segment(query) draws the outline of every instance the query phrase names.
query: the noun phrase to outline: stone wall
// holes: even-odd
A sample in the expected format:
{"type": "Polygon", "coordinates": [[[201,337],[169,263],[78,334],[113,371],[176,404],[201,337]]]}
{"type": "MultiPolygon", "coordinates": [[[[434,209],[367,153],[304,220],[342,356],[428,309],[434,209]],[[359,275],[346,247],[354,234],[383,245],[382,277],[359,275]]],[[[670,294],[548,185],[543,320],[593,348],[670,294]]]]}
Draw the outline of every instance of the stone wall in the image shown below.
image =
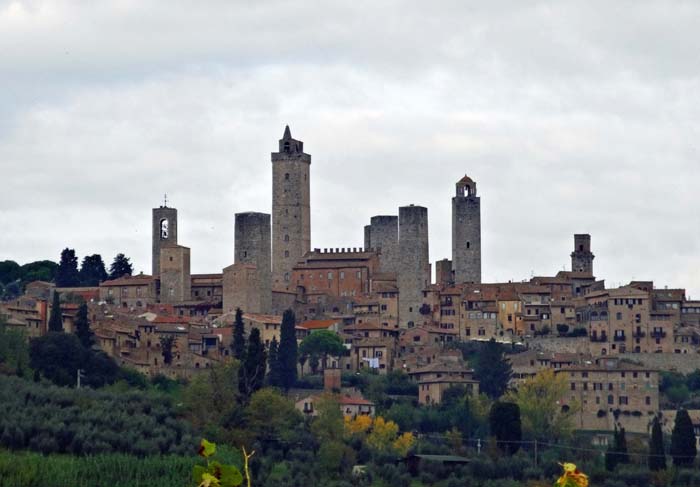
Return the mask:
{"type": "Polygon", "coordinates": [[[246,309],[250,313],[259,313],[266,314],[270,313],[272,305],[271,284],[271,218],[269,214],[253,212],[235,214],[235,263],[255,265],[257,272],[257,279],[259,286],[259,309],[246,309]]]}
{"type": "Polygon", "coordinates": [[[370,221],[369,232],[365,229],[365,238],[366,248],[371,248],[380,251],[379,262],[379,272],[383,272],[397,273],[399,254],[399,224],[397,216],[387,215],[381,215],[379,216],[373,216],[370,221]]]}
{"type": "Polygon", "coordinates": [[[622,353],[618,357],[630,360],[650,368],[663,371],[677,371],[686,374],[700,368],[700,354],[686,354],[664,353],[622,353]]]}
{"type": "Polygon", "coordinates": [[[165,303],[178,303],[191,300],[190,248],[177,245],[161,247],[160,264],[160,302],[165,303]]]}
{"type": "Polygon", "coordinates": [[[546,337],[526,338],[523,340],[529,349],[547,352],[580,353],[590,353],[590,340],[587,335],[582,337],[546,337]]]}
{"type": "Polygon", "coordinates": [[[177,245],[177,208],[162,207],[152,209],[152,276],[157,279],[160,274],[160,255],[162,247],[170,245],[177,245]]]}

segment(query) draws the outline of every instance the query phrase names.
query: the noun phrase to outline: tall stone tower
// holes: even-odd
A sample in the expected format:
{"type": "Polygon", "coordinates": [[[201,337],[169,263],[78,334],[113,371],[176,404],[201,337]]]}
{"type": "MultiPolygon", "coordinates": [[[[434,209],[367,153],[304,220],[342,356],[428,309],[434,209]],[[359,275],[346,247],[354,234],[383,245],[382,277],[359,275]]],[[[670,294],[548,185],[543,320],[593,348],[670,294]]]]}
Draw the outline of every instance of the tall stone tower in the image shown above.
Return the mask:
{"type": "Polygon", "coordinates": [[[160,275],[160,262],[161,248],[168,246],[177,245],[177,209],[169,207],[165,204],[152,210],[152,276],[157,279],[160,275]]]}
{"type": "Polygon", "coordinates": [[[374,249],[380,251],[379,264],[379,272],[397,273],[397,268],[399,256],[399,217],[392,215],[380,215],[371,217],[370,225],[365,227],[365,247],[374,249]]]}
{"type": "Polygon", "coordinates": [[[574,272],[581,272],[593,276],[593,260],[595,256],[591,251],[591,236],[588,234],[574,234],[574,250],[571,254],[572,263],[571,264],[571,270],[574,272]]]}
{"type": "Polygon", "coordinates": [[[190,259],[190,248],[172,244],[167,246],[162,247],[160,257],[160,302],[165,303],[177,303],[191,300],[191,282],[190,259]]]}
{"type": "Polygon", "coordinates": [[[422,322],[422,318],[419,310],[423,303],[423,291],[430,283],[430,273],[428,230],[428,210],[424,207],[411,205],[399,208],[399,257],[397,267],[397,283],[399,290],[399,322],[401,327],[411,327],[422,322]]]}
{"type": "Polygon", "coordinates": [[[293,267],[310,248],[310,172],[311,156],[303,152],[303,142],[292,138],[289,126],[286,126],[283,137],[279,142],[279,151],[271,154],[273,173],[272,204],[272,282],[285,286],[289,284],[293,267]]]}
{"type": "Polygon", "coordinates": [[[481,236],[480,213],[480,199],[477,195],[476,184],[472,179],[465,175],[461,180],[456,183],[456,196],[452,198],[452,262],[454,273],[454,280],[456,284],[467,283],[481,283],[481,236]]]}
{"type": "Polygon", "coordinates": [[[245,312],[268,314],[271,310],[271,216],[265,213],[251,212],[235,214],[235,263],[247,264],[255,266],[258,276],[258,288],[252,291],[260,294],[259,301],[260,309],[244,309],[245,312]]]}

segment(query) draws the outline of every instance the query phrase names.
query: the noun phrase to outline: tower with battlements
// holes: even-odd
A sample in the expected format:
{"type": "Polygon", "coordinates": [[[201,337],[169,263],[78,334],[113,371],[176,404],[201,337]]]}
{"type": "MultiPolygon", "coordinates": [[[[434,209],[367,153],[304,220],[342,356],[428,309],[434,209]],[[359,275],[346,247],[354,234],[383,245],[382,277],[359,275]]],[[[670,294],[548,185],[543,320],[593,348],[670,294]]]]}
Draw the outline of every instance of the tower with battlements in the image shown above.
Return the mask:
{"type": "Polygon", "coordinates": [[[461,180],[456,183],[456,194],[452,199],[452,255],[453,275],[455,284],[468,283],[481,283],[481,235],[480,212],[480,199],[477,195],[476,184],[472,179],[465,175],[461,180]]]}
{"type": "Polygon", "coordinates": [[[290,285],[292,268],[310,248],[310,172],[311,156],[303,152],[303,142],[292,138],[288,125],[279,141],[279,151],[271,153],[272,169],[272,278],[273,285],[286,287],[290,285]]]}

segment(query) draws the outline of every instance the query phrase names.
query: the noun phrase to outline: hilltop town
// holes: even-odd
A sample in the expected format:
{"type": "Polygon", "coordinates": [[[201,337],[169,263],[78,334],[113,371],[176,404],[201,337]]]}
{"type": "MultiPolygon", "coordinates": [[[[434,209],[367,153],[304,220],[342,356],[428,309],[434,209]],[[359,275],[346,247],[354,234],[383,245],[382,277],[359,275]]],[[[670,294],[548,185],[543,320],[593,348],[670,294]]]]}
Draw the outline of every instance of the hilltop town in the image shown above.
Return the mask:
{"type": "MultiPolygon", "coordinates": [[[[455,343],[496,341],[516,352],[509,356],[513,372],[512,387],[546,368],[566,376],[571,390],[560,406],[575,402],[582,407],[575,424],[579,430],[610,431],[619,424],[629,432],[647,433],[652,417],[660,412],[659,373],[665,371],[691,372],[700,367],[700,302],[687,299],[685,290],[657,287],[653,281],[632,281],[622,287],[610,288],[595,274],[591,234],[575,234],[572,241],[570,269],[517,282],[482,283],[481,201],[474,178],[457,175],[452,202],[452,256],[433,263],[429,262],[428,209],[418,204],[400,207],[394,215],[374,215],[364,229],[364,247],[313,248],[311,240],[310,200],[311,186],[311,157],[286,126],[276,152],[272,152],[272,213],[242,212],[235,215],[235,262],[209,274],[192,274],[190,268],[191,252],[204,252],[208,249],[191,249],[178,239],[178,210],[165,204],[152,210],[152,274],[126,275],[88,287],[63,287],[39,280],[28,283],[21,296],[0,304],[7,325],[35,338],[47,333],[54,292],[62,297],[63,330],[72,333],[78,304],[66,297],[76,296],[88,303],[91,326],[98,346],[122,366],[133,368],[150,377],[188,378],[230,359],[236,310],[242,310],[246,333],[257,328],[266,347],[279,340],[283,313],[290,308],[295,313],[298,342],[320,329],[335,332],[345,345],[345,353],[326,358],[317,366],[334,389],[340,388],[340,374],[369,370],[382,374],[403,370],[417,386],[419,405],[439,405],[445,391],[457,384],[476,396],[480,386],[455,343]],[[172,359],[164,360],[162,337],[173,337],[172,359]]],[[[373,404],[354,394],[345,405],[370,414],[373,404]]],[[[310,365],[299,364],[301,377],[310,365]]]]}

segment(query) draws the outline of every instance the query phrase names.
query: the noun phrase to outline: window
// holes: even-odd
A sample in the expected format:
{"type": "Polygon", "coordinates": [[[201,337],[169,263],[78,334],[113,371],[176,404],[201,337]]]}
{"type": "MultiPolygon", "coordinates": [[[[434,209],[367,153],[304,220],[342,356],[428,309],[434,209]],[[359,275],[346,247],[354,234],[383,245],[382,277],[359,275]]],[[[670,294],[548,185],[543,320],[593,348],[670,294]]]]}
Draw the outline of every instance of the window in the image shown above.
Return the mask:
{"type": "Polygon", "coordinates": [[[328,280],[332,280],[333,276],[332,272],[328,272],[327,274],[327,278],[328,280]]]}
{"type": "Polygon", "coordinates": [[[628,397],[626,396],[619,396],[619,405],[627,405],[628,403],[628,397]]]}
{"type": "Polygon", "coordinates": [[[345,278],[345,274],[344,271],[340,271],[340,279],[344,279],[345,278]]]}
{"type": "Polygon", "coordinates": [[[607,401],[609,405],[613,405],[614,403],[614,399],[613,395],[608,395],[607,401]]]}
{"type": "Polygon", "coordinates": [[[618,320],[622,320],[622,314],[621,312],[617,312],[616,315],[616,319],[618,320]]]}
{"type": "Polygon", "coordinates": [[[290,175],[289,173],[285,173],[285,180],[289,181],[288,180],[290,179],[290,175]]]}
{"type": "Polygon", "coordinates": [[[287,242],[289,242],[290,238],[289,239],[289,235],[285,235],[284,237],[284,241],[287,242]]]}
{"type": "Polygon", "coordinates": [[[285,251],[284,253],[284,257],[287,258],[289,257],[289,251],[285,251]]]}

